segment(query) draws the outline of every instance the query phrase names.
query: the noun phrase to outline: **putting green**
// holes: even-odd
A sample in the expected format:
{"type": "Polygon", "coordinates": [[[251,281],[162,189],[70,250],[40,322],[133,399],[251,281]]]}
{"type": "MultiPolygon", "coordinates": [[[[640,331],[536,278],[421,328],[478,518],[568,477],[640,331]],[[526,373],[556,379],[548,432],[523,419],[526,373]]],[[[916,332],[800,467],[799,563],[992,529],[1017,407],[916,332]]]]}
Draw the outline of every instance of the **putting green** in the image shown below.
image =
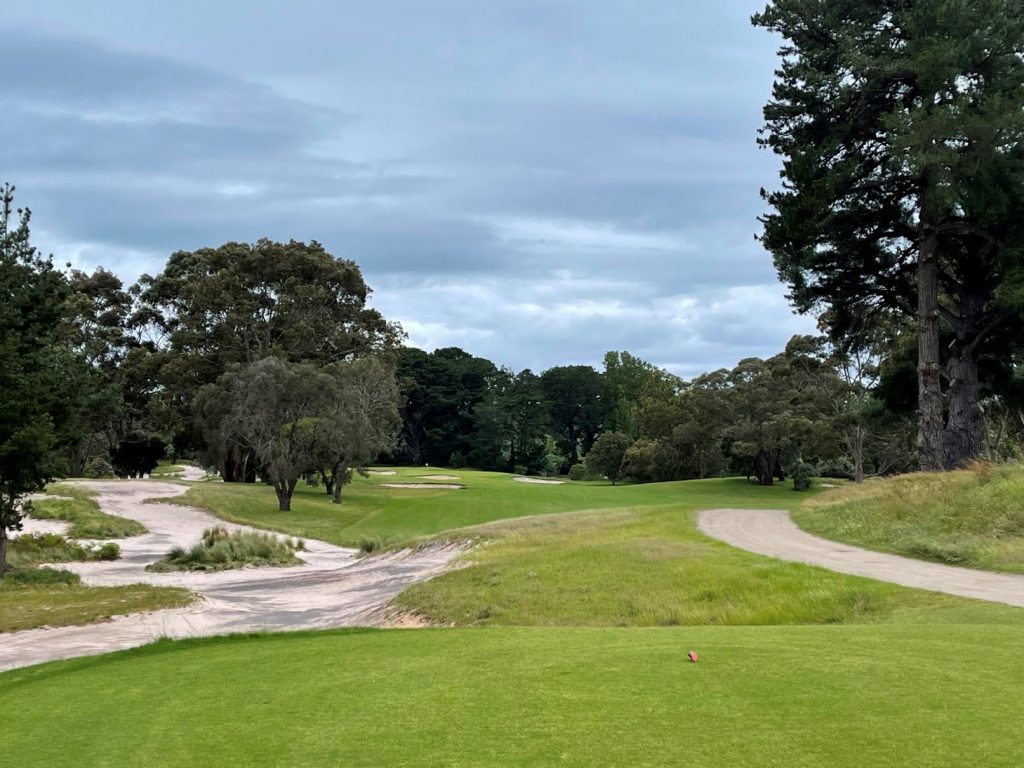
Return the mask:
{"type": "Polygon", "coordinates": [[[5,764],[21,766],[384,766],[656,766],[1018,766],[1024,763],[1024,744],[1016,727],[1024,675],[1023,631],[1012,626],[886,626],[621,629],[516,629],[356,631],[166,643],[110,656],[56,663],[0,675],[0,708],[5,714],[0,744],[5,764]],[[698,665],[685,660],[690,648],[701,653],[698,665]]]}

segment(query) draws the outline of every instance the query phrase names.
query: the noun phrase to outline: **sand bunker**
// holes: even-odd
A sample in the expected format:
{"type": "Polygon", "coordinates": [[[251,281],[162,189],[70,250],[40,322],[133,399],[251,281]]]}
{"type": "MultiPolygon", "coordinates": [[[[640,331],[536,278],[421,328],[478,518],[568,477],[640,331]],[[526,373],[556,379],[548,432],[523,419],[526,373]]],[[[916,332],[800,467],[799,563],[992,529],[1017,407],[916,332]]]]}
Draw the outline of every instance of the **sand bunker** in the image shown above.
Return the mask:
{"type": "Polygon", "coordinates": [[[442,474],[435,474],[433,475],[427,475],[419,476],[423,479],[428,480],[458,480],[461,478],[458,476],[442,474]]]}
{"type": "Polygon", "coordinates": [[[517,476],[512,479],[517,482],[533,484],[554,485],[560,485],[565,483],[565,481],[532,477],[517,476]]]}
{"type": "Polygon", "coordinates": [[[396,489],[411,489],[415,490],[438,489],[460,489],[465,487],[460,484],[428,483],[382,483],[381,487],[396,489]]]}
{"type": "Polygon", "coordinates": [[[368,470],[368,475],[388,476],[392,476],[397,474],[397,472],[393,470],[368,470]]]}

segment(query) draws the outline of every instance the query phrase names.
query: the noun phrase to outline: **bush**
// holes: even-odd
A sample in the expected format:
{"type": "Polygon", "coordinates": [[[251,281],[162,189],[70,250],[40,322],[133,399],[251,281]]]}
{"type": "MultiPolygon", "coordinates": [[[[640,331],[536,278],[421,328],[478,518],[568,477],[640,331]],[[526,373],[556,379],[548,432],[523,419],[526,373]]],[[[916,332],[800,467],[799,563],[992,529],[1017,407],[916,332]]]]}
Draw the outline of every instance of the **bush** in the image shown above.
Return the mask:
{"type": "Polygon", "coordinates": [[[514,468],[514,474],[522,476],[526,475],[528,470],[527,466],[521,464],[517,464],[514,468]]]}
{"type": "Polygon", "coordinates": [[[810,490],[812,477],[814,472],[814,466],[801,460],[797,460],[791,468],[790,473],[793,479],[793,486],[795,491],[806,491],[810,490]]]}
{"type": "Polygon", "coordinates": [[[583,481],[586,477],[586,467],[582,464],[574,464],[570,469],[568,473],[568,478],[573,481],[583,481]]]}
{"type": "Polygon", "coordinates": [[[466,465],[466,460],[463,454],[459,451],[454,451],[450,456],[448,462],[448,466],[453,469],[463,469],[466,465]]]}
{"type": "Polygon", "coordinates": [[[294,553],[305,549],[305,542],[297,539],[281,538],[272,534],[253,531],[242,531],[228,532],[222,525],[203,531],[201,540],[187,551],[180,547],[175,547],[161,560],[148,566],[146,570],[157,571],[192,570],[222,570],[250,565],[270,565],[279,566],[294,565],[301,562],[294,553]]]}
{"type": "Polygon", "coordinates": [[[112,561],[120,558],[120,548],[118,544],[112,542],[108,542],[101,546],[94,553],[95,559],[103,561],[112,561]]]}
{"type": "Polygon", "coordinates": [[[107,458],[101,457],[93,457],[87,461],[84,468],[83,477],[91,479],[107,479],[115,477],[115,472],[112,464],[107,458]]]}

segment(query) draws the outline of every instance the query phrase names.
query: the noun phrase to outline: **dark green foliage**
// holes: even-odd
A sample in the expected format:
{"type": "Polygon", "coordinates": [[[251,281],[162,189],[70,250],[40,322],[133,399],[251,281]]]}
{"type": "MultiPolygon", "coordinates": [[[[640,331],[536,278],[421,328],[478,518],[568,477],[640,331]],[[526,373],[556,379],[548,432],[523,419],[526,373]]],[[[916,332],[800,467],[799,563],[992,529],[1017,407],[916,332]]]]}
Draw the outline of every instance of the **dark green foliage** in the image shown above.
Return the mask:
{"type": "Polygon", "coordinates": [[[568,474],[568,478],[573,481],[583,481],[586,477],[586,465],[579,463],[571,466],[568,474]]]}
{"type": "Polygon", "coordinates": [[[116,473],[122,477],[138,478],[147,475],[155,469],[165,454],[166,446],[163,440],[159,436],[138,431],[128,434],[117,446],[112,453],[112,463],[116,473]]]}
{"type": "Polygon", "coordinates": [[[632,442],[628,435],[615,432],[605,432],[598,437],[586,457],[587,468],[590,473],[607,477],[614,485],[623,474],[623,460],[632,442]]]}
{"type": "Polygon", "coordinates": [[[588,453],[602,427],[607,410],[602,398],[603,382],[600,374],[590,366],[561,366],[546,370],[540,378],[541,387],[548,405],[549,422],[559,449],[570,466],[579,462],[580,455],[588,453]]]}
{"type": "Polygon", "coordinates": [[[808,491],[811,487],[811,479],[814,473],[814,466],[811,464],[798,459],[790,468],[790,472],[793,482],[793,489],[796,491],[808,491]]]}
{"type": "Polygon", "coordinates": [[[466,467],[466,459],[462,453],[457,450],[450,455],[447,465],[451,468],[456,469],[460,469],[466,467]]]}
{"type": "Polygon", "coordinates": [[[7,567],[5,553],[8,530],[20,530],[22,514],[18,504],[24,495],[41,489],[56,471],[51,449],[67,412],[64,375],[68,368],[68,358],[56,346],[57,334],[68,289],[66,281],[53,267],[52,262],[39,256],[29,240],[30,211],[26,209],[13,210],[13,187],[0,187],[0,579],[7,567]]]}
{"type": "Polygon", "coordinates": [[[1024,63],[1024,7],[1015,0],[936,0],[896,3],[861,0],[775,0],[753,22],[780,34],[785,40],[772,98],[766,107],[762,143],[784,157],[783,187],[765,195],[773,210],[763,219],[765,244],[799,311],[829,310],[824,318],[833,337],[855,345],[895,319],[916,321],[919,433],[922,467],[958,466],[981,451],[984,432],[981,398],[998,380],[984,377],[980,361],[993,352],[1006,366],[1012,359],[1002,335],[1019,336],[1024,233],[1024,63]]]}

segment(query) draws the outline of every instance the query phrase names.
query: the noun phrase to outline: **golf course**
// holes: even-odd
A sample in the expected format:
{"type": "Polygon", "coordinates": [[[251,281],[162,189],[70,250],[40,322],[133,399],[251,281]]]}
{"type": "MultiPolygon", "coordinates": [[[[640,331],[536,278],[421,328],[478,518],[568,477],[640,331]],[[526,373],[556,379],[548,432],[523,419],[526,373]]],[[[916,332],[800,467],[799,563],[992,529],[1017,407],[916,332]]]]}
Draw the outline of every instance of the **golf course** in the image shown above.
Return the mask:
{"type": "MultiPolygon", "coordinates": [[[[185,482],[168,510],[191,504],[226,520],[369,551],[363,561],[446,540],[467,546],[447,572],[409,587],[391,602],[402,617],[416,617],[419,628],[250,633],[147,644],[135,649],[20,668],[0,675],[0,705],[8,715],[2,744],[19,765],[303,765],[901,765],[948,765],[951,756],[970,754],[977,764],[1014,766],[1024,760],[1024,747],[1011,727],[1024,678],[1024,609],[911,589],[747,553],[703,536],[694,523],[699,509],[793,508],[825,503],[844,488],[799,495],[781,484],[766,489],[739,478],[614,487],[606,482],[524,484],[503,473],[444,469],[458,489],[387,488],[421,479],[430,470],[404,468],[355,479],[338,507],[318,488],[300,486],[292,513],[278,512],[271,488],[185,482]],[[52,736],[52,718],[60,719],[59,737],[52,736]]],[[[948,484],[968,491],[981,481],[953,474],[948,484]]]]}

